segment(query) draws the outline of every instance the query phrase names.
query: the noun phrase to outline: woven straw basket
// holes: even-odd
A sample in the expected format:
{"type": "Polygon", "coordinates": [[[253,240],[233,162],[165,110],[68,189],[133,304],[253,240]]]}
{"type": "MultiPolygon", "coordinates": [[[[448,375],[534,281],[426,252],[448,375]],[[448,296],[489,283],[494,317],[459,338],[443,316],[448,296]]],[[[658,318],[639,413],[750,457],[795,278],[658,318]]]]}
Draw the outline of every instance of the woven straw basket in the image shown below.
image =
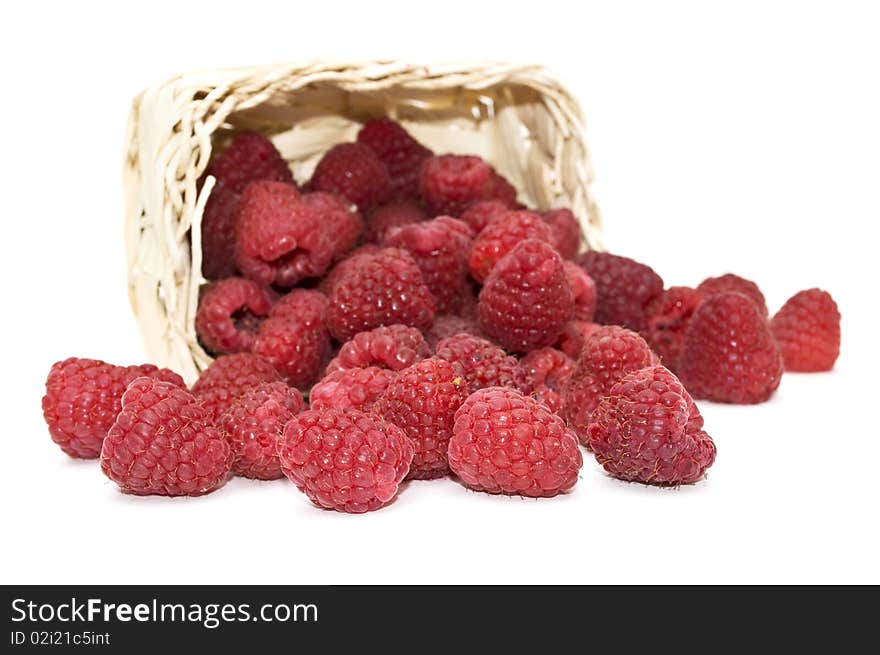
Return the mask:
{"type": "Polygon", "coordinates": [[[360,120],[384,114],[400,121],[414,136],[438,153],[476,154],[485,158],[518,188],[521,201],[534,208],[570,207],[581,221],[589,248],[600,248],[600,217],[590,194],[591,170],[584,140],[580,107],[567,91],[542,67],[492,63],[427,67],[388,61],[346,64],[279,65],[185,74],[149,89],[135,99],[128,127],[124,175],[130,299],[152,362],[178,371],[190,384],[213,359],[199,345],[194,326],[201,276],[200,221],[215,180],[209,176],[199,190],[197,183],[209,161],[214,146],[222,146],[237,129],[253,129],[268,135],[289,163],[299,183],[308,179],[321,154],[335,143],[354,140],[360,120]]]}

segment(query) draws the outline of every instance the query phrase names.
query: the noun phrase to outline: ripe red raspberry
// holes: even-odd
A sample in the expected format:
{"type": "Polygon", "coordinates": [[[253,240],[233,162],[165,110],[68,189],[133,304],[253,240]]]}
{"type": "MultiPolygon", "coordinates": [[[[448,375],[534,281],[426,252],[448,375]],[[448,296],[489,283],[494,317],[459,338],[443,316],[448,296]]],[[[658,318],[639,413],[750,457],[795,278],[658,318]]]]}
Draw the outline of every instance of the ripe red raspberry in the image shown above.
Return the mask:
{"type": "Polygon", "coordinates": [[[574,359],[578,358],[580,354],[584,340],[587,338],[601,326],[596,323],[574,320],[566,324],[556,346],[566,354],[574,359]]]}
{"type": "Polygon", "coordinates": [[[254,341],[253,353],[262,357],[274,366],[289,385],[305,389],[316,380],[331,351],[331,344],[329,334],[323,322],[319,318],[304,315],[296,317],[289,315],[275,317],[270,317],[262,323],[254,341]]]}
{"type": "Polygon", "coordinates": [[[327,374],[339,370],[377,366],[397,371],[404,369],[421,359],[430,356],[431,350],[424,337],[418,329],[403,325],[397,324],[377,328],[356,334],[341,347],[337,355],[327,366],[327,374]]]}
{"type": "Polygon", "coordinates": [[[510,211],[497,217],[479,233],[474,240],[469,259],[470,272],[473,278],[480,283],[484,282],[495,265],[518,244],[527,239],[539,240],[548,244],[552,243],[552,234],[549,226],[535,212],[525,211],[510,211]]]}
{"type": "Polygon", "coordinates": [[[54,363],[46,380],[46,393],[42,400],[42,411],[52,439],[68,456],[79,458],[94,458],[99,457],[102,443],[121,408],[121,398],[128,384],[137,378],[146,376],[185,388],[184,381],[175,373],[167,369],[159,369],[153,365],[117,366],[98,360],[73,357],[54,363]]]}
{"type": "Polygon", "coordinates": [[[747,404],[763,402],[770,398],[779,385],[783,369],[782,355],[766,321],[754,301],[741,293],[723,293],[706,298],[693,314],[684,337],[678,364],[681,380],[693,397],[728,403],[747,404]]]}
{"type": "Polygon", "coordinates": [[[724,293],[735,292],[743,294],[752,300],[758,308],[762,316],[766,318],[769,314],[764,296],[757,285],[753,282],[734,274],[729,273],[718,277],[708,278],[699,284],[696,290],[704,297],[724,293]]]}
{"type": "Polygon", "coordinates": [[[646,326],[645,307],[663,291],[663,281],[651,268],[634,260],[604,252],[589,251],[578,257],[578,262],[592,278],[595,283],[597,292],[597,306],[594,320],[601,324],[622,326],[635,331],[643,331],[646,326]]]}
{"type": "Polygon", "coordinates": [[[509,351],[522,353],[556,343],[565,325],[574,316],[574,298],[567,281],[564,266],[556,251],[549,244],[535,240],[525,240],[509,252],[493,269],[480,293],[478,305],[480,329],[509,351]]]}
{"type": "Polygon", "coordinates": [[[498,346],[485,339],[468,334],[460,334],[439,340],[435,350],[435,356],[460,366],[470,392],[487,387],[496,386],[506,386],[522,390],[525,386],[525,380],[516,358],[508,355],[498,346]]]}
{"type": "Polygon", "coordinates": [[[250,353],[240,353],[220,356],[204,370],[192,388],[192,392],[208,412],[208,417],[212,421],[225,411],[234,400],[253,387],[265,382],[279,381],[282,377],[271,364],[261,357],[250,353]]]}
{"type": "Polygon", "coordinates": [[[588,428],[589,444],[600,464],[613,476],[624,480],[659,485],[674,485],[689,484],[700,480],[715,460],[716,448],[712,439],[703,429],[703,420],[691,397],[676,377],[661,365],[631,372],[615,384],[601,401],[588,428]]]}
{"type": "Polygon", "coordinates": [[[391,180],[387,168],[372,149],[360,143],[340,143],[328,150],[317,164],[309,186],[315,190],[340,194],[356,205],[363,212],[388,200],[391,193],[391,180]]]}
{"type": "Polygon", "coordinates": [[[475,235],[479,234],[487,225],[500,215],[507,213],[510,209],[508,205],[498,200],[488,200],[473,204],[461,213],[460,219],[468,224],[475,235]]]}
{"type": "Polygon", "coordinates": [[[386,248],[372,255],[359,258],[338,275],[330,293],[327,321],[331,333],[338,341],[346,341],[358,333],[384,325],[401,324],[427,329],[433,321],[435,302],[422,277],[420,270],[408,253],[398,249],[386,248]]]}
{"type": "Polygon", "coordinates": [[[311,209],[317,218],[317,223],[332,243],[332,259],[336,262],[355,247],[364,229],[363,220],[355,205],[351,204],[342,197],[334,194],[321,192],[310,192],[302,195],[302,202],[311,209]]]}
{"type": "Polygon", "coordinates": [[[375,244],[366,244],[357,248],[334,266],[320,282],[318,288],[321,292],[329,296],[337,281],[346,275],[346,271],[355,267],[357,263],[368,259],[372,256],[380,252],[381,249],[375,244]]]}
{"type": "Polygon", "coordinates": [[[425,222],[394,228],[386,232],[383,242],[384,246],[400,248],[409,252],[422,273],[423,280],[436,300],[436,312],[448,312],[457,308],[461,300],[461,290],[467,281],[468,271],[468,253],[470,249],[472,237],[470,228],[463,222],[450,217],[441,216],[425,222]]]}
{"type": "Polygon", "coordinates": [[[812,288],[798,293],[789,299],[771,320],[770,327],[783,355],[785,370],[797,372],[815,372],[831,370],[839,354],[840,346],[840,315],[837,305],[829,293],[816,288],[812,288]]]}
{"type": "Polygon", "coordinates": [[[492,387],[473,392],[456,413],[448,454],[450,468],[472,489],[494,493],[516,494],[535,497],[550,497],[570,490],[577,481],[579,471],[583,463],[575,435],[566,428],[564,421],[541,403],[510,388],[492,387]]]}
{"type": "Polygon", "coordinates": [[[685,332],[691,317],[702,300],[702,294],[689,287],[670,287],[650,302],[646,308],[647,326],[644,335],[650,346],[660,357],[663,365],[675,372],[678,367],[678,359],[685,332]]]}
{"type": "Polygon", "coordinates": [[[408,474],[414,451],[410,440],[400,428],[373,415],[356,410],[331,408],[322,411],[310,410],[298,414],[286,425],[278,452],[283,472],[318,507],[351,513],[360,513],[378,509],[391,502],[397,492],[400,483],[408,474]]]}
{"type": "Polygon", "coordinates": [[[239,213],[240,195],[221,182],[217,182],[211,192],[204,209],[201,224],[201,247],[202,257],[201,272],[206,279],[217,280],[236,275],[235,252],[236,231],[239,213]]]}
{"type": "Polygon", "coordinates": [[[338,409],[356,409],[366,412],[370,410],[378,398],[398,375],[396,371],[375,366],[368,366],[363,368],[337,369],[329,373],[311,388],[309,395],[310,408],[315,410],[338,409]]]}
{"type": "Polygon", "coordinates": [[[630,372],[659,364],[659,360],[642,337],[636,333],[618,326],[604,326],[597,329],[585,340],[568,384],[564,391],[563,414],[569,425],[576,433],[584,444],[588,445],[586,432],[593,412],[602,397],[608,394],[613,385],[630,372]]]}
{"type": "Polygon", "coordinates": [[[561,208],[543,212],[540,214],[543,219],[550,226],[552,233],[552,243],[563,259],[574,259],[577,255],[584,236],[579,222],[570,209],[561,208]]]}
{"type": "Polygon", "coordinates": [[[229,442],[233,453],[232,473],[239,476],[263,480],[273,480],[283,477],[277,454],[278,444],[285,424],[302,409],[303,399],[299,391],[281,382],[269,382],[255,387],[236,400],[217,420],[217,426],[229,442]]]}
{"type": "Polygon", "coordinates": [[[272,308],[269,314],[269,318],[287,318],[306,321],[312,323],[323,324],[326,319],[326,314],[329,302],[327,297],[319,291],[308,289],[293,289],[278,300],[272,308]]]}
{"type": "Polygon", "coordinates": [[[447,215],[458,216],[472,204],[486,200],[498,200],[511,208],[516,202],[516,189],[487,163],[479,157],[459,155],[443,155],[428,158],[423,162],[420,173],[419,190],[422,198],[432,215],[447,215]]]}
{"type": "Polygon", "coordinates": [[[241,132],[235,136],[224,152],[212,160],[205,175],[212,175],[227,188],[235,193],[241,193],[249,183],[259,180],[275,181],[293,184],[294,180],[288,165],[271,141],[262,135],[254,132],[241,132]]]}
{"type": "Polygon", "coordinates": [[[371,148],[386,167],[390,176],[393,197],[404,199],[415,199],[418,195],[418,187],[419,173],[422,162],[434,153],[417,141],[396,121],[384,117],[367,121],[357,135],[357,141],[371,148]]]}
{"type": "Polygon", "coordinates": [[[437,357],[432,357],[418,362],[400,372],[380,397],[372,409],[374,413],[404,430],[412,442],[415,452],[408,479],[432,479],[446,475],[449,471],[447,451],[456,412],[468,396],[468,389],[458,366],[437,357]]]}
{"type": "Polygon", "coordinates": [[[254,182],[246,188],[241,201],[236,246],[236,264],[245,276],[259,283],[289,287],[304,279],[321,275],[328,269],[336,253],[334,224],[315,209],[314,200],[307,204],[293,185],[274,182],[254,182]]]}
{"type": "Polygon", "coordinates": [[[218,353],[231,353],[248,351],[253,347],[254,335],[264,317],[268,314],[277,299],[275,292],[250,280],[236,277],[230,277],[211,284],[200,298],[195,321],[196,331],[202,343],[208,350],[218,353]]]}
{"type": "Polygon", "coordinates": [[[122,397],[122,408],[104,440],[101,452],[101,468],[105,475],[118,484],[123,492],[139,495],[198,496],[216,490],[229,479],[233,455],[228,441],[214,425],[207,411],[189,391],[171,383],[140,377],[130,383],[122,397]]]}
{"type": "Polygon", "coordinates": [[[591,277],[579,266],[575,262],[565,261],[564,265],[567,280],[573,294],[575,306],[574,320],[592,322],[596,309],[597,299],[596,287],[591,277]]]}
{"type": "Polygon", "coordinates": [[[452,315],[442,315],[436,316],[433,324],[426,334],[425,338],[431,348],[435,348],[440,341],[446,338],[460,334],[467,334],[475,336],[481,336],[482,334],[476,322],[470,319],[452,315]]]}
{"type": "Polygon", "coordinates": [[[215,280],[236,275],[234,259],[235,237],[241,193],[250,182],[258,180],[272,180],[293,184],[294,180],[287,164],[269,140],[257,133],[243,132],[236,136],[226,150],[212,161],[206,173],[215,177],[216,181],[205,207],[201,224],[202,250],[202,273],[205,278],[215,280]]]}
{"type": "Polygon", "coordinates": [[[371,212],[368,219],[364,240],[368,243],[379,243],[383,241],[387,232],[391,229],[425,221],[427,217],[423,210],[413,202],[398,202],[380,206],[371,212]]]}
{"type": "Polygon", "coordinates": [[[563,392],[573,371],[575,364],[574,360],[563,352],[552,347],[546,347],[526,353],[519,362],[527,387],[531,389],[531,396],[549,407],[553,412],[561,414],[563,403],[563,392]]]}

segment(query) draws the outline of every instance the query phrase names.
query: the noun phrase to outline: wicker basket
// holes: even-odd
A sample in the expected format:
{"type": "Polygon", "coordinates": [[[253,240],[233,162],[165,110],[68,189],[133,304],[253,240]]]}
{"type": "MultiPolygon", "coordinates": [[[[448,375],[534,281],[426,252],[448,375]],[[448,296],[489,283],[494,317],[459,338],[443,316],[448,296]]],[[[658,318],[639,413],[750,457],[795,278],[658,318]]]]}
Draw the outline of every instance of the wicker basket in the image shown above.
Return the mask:
{"type": "Polygon", "coordinates": [[[591,173],[579,106],[569,93],[541,67],[492,63],[430,67],[383,61],[348,64],[279,65],[184,74],[145,91],[134,101],[128,128],[124,174],[130,299],[152,362],[175,369],[190,383],[212,360],[197,341],[194,324],[201,278],[200,220],[214,181],[210,176],[199,190],[196,183],[206,168],[214,145],[223,144],[236,129],[255,129],[270,136],[301,182],[308,179],[320,155],[334,143],[354,140],[360,119],[386,114],[402,122],[417,138],[436,151],[482,155],[520,190],[520,200],[535,208],[570,207],[582,222],[588,247],[600,248],[600,218],[590,193],[591,173]]]}

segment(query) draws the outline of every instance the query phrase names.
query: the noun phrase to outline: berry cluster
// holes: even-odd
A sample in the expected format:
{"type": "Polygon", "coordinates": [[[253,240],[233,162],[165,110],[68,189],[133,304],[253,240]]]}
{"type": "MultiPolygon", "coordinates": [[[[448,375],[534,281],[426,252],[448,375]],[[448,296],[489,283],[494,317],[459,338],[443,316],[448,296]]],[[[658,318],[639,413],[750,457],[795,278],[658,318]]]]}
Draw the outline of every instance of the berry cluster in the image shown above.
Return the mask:
{"type": "Polygon", "coordinates": [[[207,168],[214,184],[201,224],[203,288],[194,324],[202,347],[216,357],[189,390],[175,373],[148,365],[123,367],[75,357],[52,366],[42,407],[53,440],[71,457],[100,458],[102,471],[128,494],[201,495],[217,489],[232,476],[269,480],[287,477],[318,507],[356,513],[378,509],[394,501],[403,481],[455,476],[471,490],[547,498],[573,489],[583,464],[582,446],[613,477],[658,486],[698,482],[714,462],[716,449],[693,398],[732,403],[760,403],[774,394],[783,371],[829,371],[839,354],[840,316],[830,295],[816,288],[798,293],[771,320],[763,294],[754,283],[732,274],[707,279],[695,287],[669,286],[647,265],[620,256],[582,249],[581,227],[571,209],[531,210],[518,202],[516,189],[481,157],[433,153],[393,120],[382,118],[366,122],[354,142],[334,145],[318,163],[310,180],[297,184],[283,158],[268,139],[256,133],[239,133],[207,168]]]}

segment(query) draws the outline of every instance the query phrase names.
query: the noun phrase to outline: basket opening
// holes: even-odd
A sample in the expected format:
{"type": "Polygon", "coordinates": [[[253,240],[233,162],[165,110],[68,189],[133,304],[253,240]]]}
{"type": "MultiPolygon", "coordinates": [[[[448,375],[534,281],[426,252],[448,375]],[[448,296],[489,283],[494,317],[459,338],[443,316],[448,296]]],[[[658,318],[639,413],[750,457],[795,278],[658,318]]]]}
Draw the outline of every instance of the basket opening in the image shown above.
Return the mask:
{"type": "Polygon", "coordinates": [[[419,140],[439,154],[449,153],[478,155],[486,159],[521,190],[521,201],[540,208],[549,208],[550,201],[546,194],[535,193],[528,168],[530,150],[536,146],[535,125],[541,125],[548,129],[552,121],[535,119],[542,114],[549,114],[539,94],[534,89],[520,85],[500,84],[477,90],[458,87],[438,89],[419,89],[397,87],[350,91],[326,83],[293,90],[280,90],[267,97],[231,112],[212,140],[215,148],[223,148],[232,134],[241,129],[252,129],[269,135],[284,157],[289,161],[298,183],[308,180],[321,157],[333,144],[355,140],[363,120],[386,115],[399,121],[419,140]]]}

